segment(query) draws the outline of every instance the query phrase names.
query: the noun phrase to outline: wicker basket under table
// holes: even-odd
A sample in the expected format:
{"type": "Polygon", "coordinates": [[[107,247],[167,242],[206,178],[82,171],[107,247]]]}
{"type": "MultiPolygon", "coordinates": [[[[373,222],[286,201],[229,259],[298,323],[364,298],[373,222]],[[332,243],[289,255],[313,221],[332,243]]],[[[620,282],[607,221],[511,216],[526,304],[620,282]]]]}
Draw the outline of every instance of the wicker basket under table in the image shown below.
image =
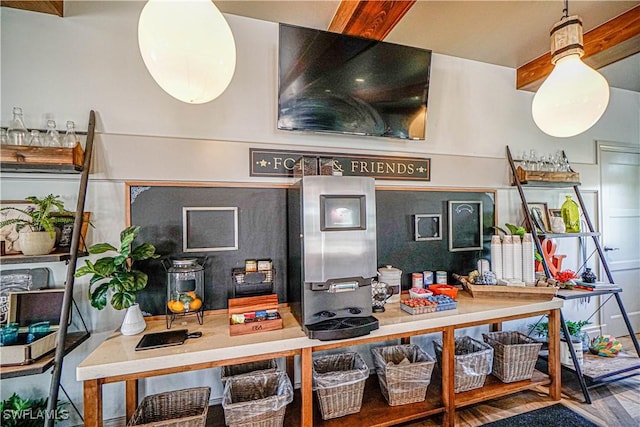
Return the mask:
{"type": "Polygon", "coordinates": [[[209,402],[210,391],[210,387],[196,387],[146,396],[135,411],[127,426],[160,427],[205,427],[209,402]]]}
{"type": "Polygon", "coordinates": [[[493,368],[492,374],[504,382],[508,383],[528,379],[532,377],[542,344],[530,337],[517,331],[502,331],[483,334],[484,341],[494,349],[493,368]]]}
{"type": "MultiPolygon", "coordinates": [[[[483,387],[487,375],[492,371],[493,347],[467,336],[455,338],[455,365],[454,392],[457,393],[483,387]]],[[[434,347],[439,366],[441,366],[442,356],[442,342],[434,341],[434,347]]]]}
{"type": "Polygon", "coordinates": [[[349,352],[318,357],[313,362],[313,370],[314,382],[332,383],[328,386],[319,386],[315,387],[321,414],[324,420],[340,417],[351,414],[360,412],[363,398],[365,382],[368,376],[368,368],[361,356],[356,353],[349,352]]]}
{"type": "Polygon", "coordinates": [[[287,404],[293,400],[293,389],[286,373],[277,371],[259,371],[227,378],[224,391],[223,406],[226,424],[230,427],[279,427],[283,425],[287,404]]]}
{"type": "Polygon", "coordinates": [[[375,348],[371,349],[376,369],[380,387],[383,395],[390,406],[395,406],[424,401],[435,362],[435,360],[415,344],[407,344],[375,348]],[[405,358],[411,363],[408,364],[400,364],[405,358]]]}
{"type": "Polygon", "coordinates": [[[275,372],[277,369],[277,364],[275,359],[267,359],[265,360],[244,363],[242,364],[228,365],[221,367],[221,380],[224,382],[230,377],[247,374],[258,371],[264,371],[275,372]]]}

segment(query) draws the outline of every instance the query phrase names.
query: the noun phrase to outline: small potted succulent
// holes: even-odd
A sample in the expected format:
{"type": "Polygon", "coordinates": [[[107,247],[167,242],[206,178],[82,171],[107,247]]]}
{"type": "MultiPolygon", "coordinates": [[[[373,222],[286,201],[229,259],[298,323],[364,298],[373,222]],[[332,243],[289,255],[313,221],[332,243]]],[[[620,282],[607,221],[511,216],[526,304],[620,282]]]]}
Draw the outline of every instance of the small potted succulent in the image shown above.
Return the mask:
{"type": "Polygon", "coordinates": [[[53,249],[55,245],[57,227],[74,221],[73,215],[67,215],[60,197],[50,194],[42,199],[34,196],[27,197],[25,200],[32,205],[26,208],[10,207],[1,208],[1,211],[6,211],[13,210],[23,215],[11,218],[0,221],[0,228],[10,225],[15,225],[15,229],[19,234],[19,241],[20,249],[24,255],[42,255],[50,253],[53,249]]]}
{"type": "Polygon", "coordinates": [[[89,293],[89,299],[93,307],[102,310],[109,302],[116,310],[127,309],[121,329],[122,335],[134,335],[143,331],[147,327],[140,309],[136,301],[136,293],[146,287],[148,280],[148,274],[133,268],[135,262],[160,257],[155,252],[155,247],[149,243],[142,243],[132,248],[132,244],[140,230],[140,226],[132,226],[123,230],[120,234],[120,244],[119,249],[108,243],[93,244],[89,249],[90,254],[102,254],[108,252],[116,252],[115,256],[106,256],[99,259],[94,263],[89,260],[85,260],[85,265],[76,270],[75,277],[80,277],[91,274],[89,293]]]}

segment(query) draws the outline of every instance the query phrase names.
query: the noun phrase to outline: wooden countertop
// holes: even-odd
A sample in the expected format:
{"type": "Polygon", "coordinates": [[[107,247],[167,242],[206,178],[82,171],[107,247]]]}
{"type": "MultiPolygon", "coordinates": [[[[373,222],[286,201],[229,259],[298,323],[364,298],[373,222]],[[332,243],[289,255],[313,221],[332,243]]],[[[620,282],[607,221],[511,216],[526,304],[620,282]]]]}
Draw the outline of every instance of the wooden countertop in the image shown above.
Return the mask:
{"type": "MultiPolygon", "coordinates": [[[[284,324],[283,329],[238,336],[229,336],[228,315],[224,312],[206,313],[203,326],[198,324],[194,315],[174,322],[172,329],[187,328],[189,332],[202,331],[202,338],[187,340],[183,345],[135,352],[135,347],[143,334],[123,336],[117,331],[101,344],[83,361],[76,368],[77,381],[105,378],[225,360],[309,348],[319,348],[339,342],[341,347],[352,340],[356,344],[364,338],[378,339],[387,335],[401,334],[453,325],[486,324],[488,320],[539,312],[563,307],[563,300],[556,298],[544,301],[525,299],[495,299],[473,298],[464,292],[459,292],[457,309],[419,315],[411,315],[401,310],[398,303],[386,305],[386,312],[373,314],[380,322],[379,329],[366,336],[337,341],[309,340],[291,313],[285,311],[281,313],[284,324]]],[[[167,331],[164,319],[148,320],[145,333],[167,331]]]]}

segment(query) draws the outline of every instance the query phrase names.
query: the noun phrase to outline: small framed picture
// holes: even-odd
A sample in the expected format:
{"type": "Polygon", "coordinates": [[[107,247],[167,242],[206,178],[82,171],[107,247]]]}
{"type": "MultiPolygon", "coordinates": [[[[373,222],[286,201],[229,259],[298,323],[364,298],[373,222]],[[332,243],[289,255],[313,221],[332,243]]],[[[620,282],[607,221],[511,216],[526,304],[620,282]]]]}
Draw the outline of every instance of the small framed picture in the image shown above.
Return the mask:
{"type": "Polygon", "coordinates": [[[483,250],[483,206],[482,201],[449,201],[449,251],[453,252],[462,251],[483,250]]]}
{"type": "Polygon", "coordinates": [[[562,209],[549,209],[549,216],[552,217],[562,217],[561,210],[562,209]]]}
{"type": "Polygon", "coordinates": [[[533,225],[539,230],[544,233],[551,231],[549,213],[547,206],[547,203],[535,202],[537,203],[528,203],[527,206],[533,222],[533,225]]]}
{"type": "Polygon", "coordinates": [[[414,217],[414,240],[419,241],[442,240],[442,218],[441,214],[416,214],[414,217]]]}
{"type": "Polygon", "coordinates": [[[238,207],[183,207],[183,252],[197,252],[230,251],[238,250],[239,246],[238,239],[238,207]]]}

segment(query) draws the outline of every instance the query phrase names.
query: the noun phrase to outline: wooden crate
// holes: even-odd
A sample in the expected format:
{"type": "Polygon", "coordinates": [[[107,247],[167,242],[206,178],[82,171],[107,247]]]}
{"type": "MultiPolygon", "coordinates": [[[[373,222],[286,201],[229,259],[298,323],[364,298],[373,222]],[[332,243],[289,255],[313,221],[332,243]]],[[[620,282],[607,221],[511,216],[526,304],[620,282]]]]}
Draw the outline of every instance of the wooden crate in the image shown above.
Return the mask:
{"type": "Polygon", "coordinates": [[[14,164],[63,165],[71,165],[82,168],[84,159],[84,151],[79,143],[73,148],[44,147],[36,146],[22,146],[0,145],[0,159],[2,163],[7,165],[14,164]]]}
{"type": "Polygon", "coordinates": [[[270,294],[270,295],[228,299],[229,330],[230,336],[240,335],[272,330],[282,329],[284,324],[279,314],[277,319],[257,321],[248,323],[238,324],[232,324],[231,318],[233,314],[242,314],[265,310],[278,310],[278,298],[277,294],[270,294]]]}
{"type": "Polygon", "coordinates": [[[517,176],[521,183],[534,182],[543,182],[570,183],[580,184],[580,180],[579,173],[571,171],[565,172],[535,171],[529,171],[525,170],[520,166],[517,167],[517,176]]]}
{"type": "Polygon", "coordinates": [[[463,285],[464,289],[470,293],[473,298],[520,298],[536,300],[551,300],[560,288],[551,286],[544,287],[536,286],[513,286],[491,285],[475,285],[468,282],[465,276],[454,275],[455,278],[463,285]]]}

